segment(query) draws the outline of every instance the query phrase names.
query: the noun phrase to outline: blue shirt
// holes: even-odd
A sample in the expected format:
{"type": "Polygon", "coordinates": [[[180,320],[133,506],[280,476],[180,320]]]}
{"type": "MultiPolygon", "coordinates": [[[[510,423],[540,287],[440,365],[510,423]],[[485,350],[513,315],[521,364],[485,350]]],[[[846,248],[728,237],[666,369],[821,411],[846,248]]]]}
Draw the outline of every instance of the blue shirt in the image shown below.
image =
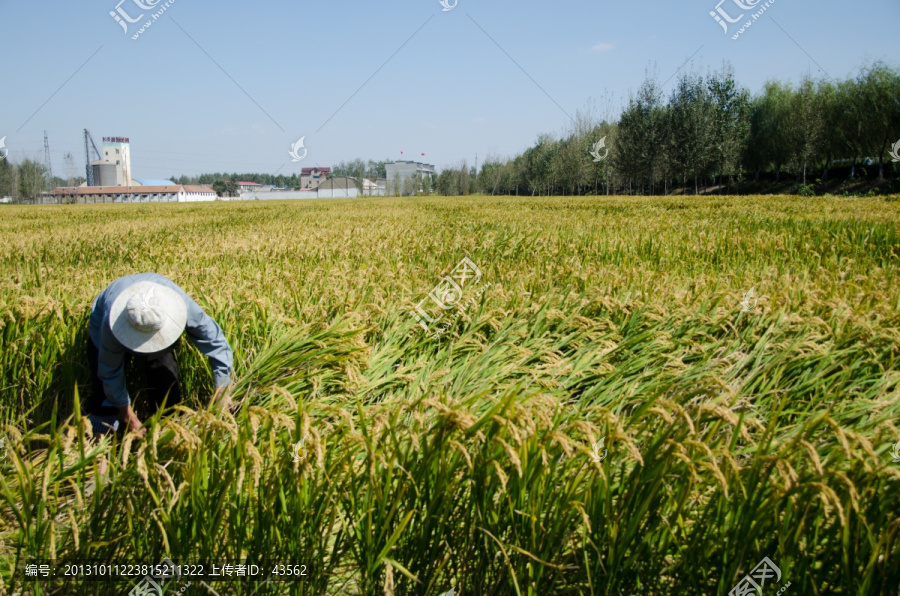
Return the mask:
{"type": "Polygon", "coordinates": [[[92,304],[89,322],[89,336],[98,350],[98,375],[103,384],[105,396],[103,406],[125,407],[131,404],[126,386],[124,371],[124,357],[129,351],[113,335],[109,322],[110,309],[119,294],[133,284],[143,281],[150,281],[173,289],[182,296],[187,307],[186,334],[199,351],[209,359],[216,388],[229,385],[233,362],[233,352],[220,326],[174,282],[156,273],[143,273],[123,277],[114,281],[98,295],[92,304]]]}

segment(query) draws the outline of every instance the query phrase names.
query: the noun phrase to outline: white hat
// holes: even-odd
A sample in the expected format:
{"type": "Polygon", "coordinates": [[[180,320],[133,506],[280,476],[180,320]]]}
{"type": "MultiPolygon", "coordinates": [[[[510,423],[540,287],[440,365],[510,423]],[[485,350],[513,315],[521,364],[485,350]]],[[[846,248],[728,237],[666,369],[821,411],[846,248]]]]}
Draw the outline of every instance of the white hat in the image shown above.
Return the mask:
{"type": "Polygon", "coordinates": [[[118,341],[129,350],[139,353],[153,353],[161,351],[175,343],[184,331],[187,319],[187,306],[181,295],[171,288],[149,281],[142,281],[131,285],[121,292],[114,301],[110,310],[109,322],[111,330],[118,341]]]}

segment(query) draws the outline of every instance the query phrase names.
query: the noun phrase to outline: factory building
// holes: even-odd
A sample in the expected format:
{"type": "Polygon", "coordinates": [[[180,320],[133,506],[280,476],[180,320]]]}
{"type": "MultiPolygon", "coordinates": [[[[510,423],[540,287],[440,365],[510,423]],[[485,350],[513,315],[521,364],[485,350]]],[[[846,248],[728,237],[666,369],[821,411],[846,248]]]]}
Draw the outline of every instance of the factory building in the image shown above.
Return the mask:
{"type": "Polygon", "coordinates": [[[131,167],[130,144],[129,137],[103,137],[102,152],[102,159],[90,163],[94,173],[94,185],[99,186],[133,186],[134,182],[131,177],[131,167]],[[114,182],[110,179],[114,175],[114,182]]]}
{"type": "Polygon", "coordinates": [[[86,203],[138,203],[161,202],[189,202],[214,201],[218,197],[211,187],[203,185],[168,185],[166,186],[120,186],[102,187],[98,186],[62,187],[55,188],[51,194],[59,204],[86,203]]]}
{"type": "Polygon", "coordinates": [[[395,162],[390,162],[385,164],[388,193],[391,194],[399,193],[404,195],[415,194],[421,191],[421,186],[416,186],[414,182],[417,179],[423,180],[427,177],[433,177],[435,173],[435,167],[434,165],[410,161],[399,161],[395,162]]]}

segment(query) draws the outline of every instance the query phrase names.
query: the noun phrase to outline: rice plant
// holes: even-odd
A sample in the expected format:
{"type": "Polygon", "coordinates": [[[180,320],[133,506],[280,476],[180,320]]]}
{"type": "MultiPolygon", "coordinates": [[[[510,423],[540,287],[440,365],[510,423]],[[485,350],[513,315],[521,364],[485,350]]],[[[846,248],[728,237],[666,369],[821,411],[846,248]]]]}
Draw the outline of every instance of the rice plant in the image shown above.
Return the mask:
{"type": "MultiPolygon", "coordinates": [[[[0,388],[0,594],[125,594],[137,583],[25,578],[24,567],[33,560],[128,563],[248,561],[306,564],[303,581],[245,580],[193,582],[188,593],[249,594],[527,595],[727,594],[766,557],[779,568],[762,593],[811,594],[896,594],[900,585],[900,467],[889,451],[900,439],[899,203],[873,199],[769,197],[661,198],[521,198],[465,197],[250,204],[5,207],[0,226],[0,388]],[[206,402],[213,381],[202,356],[188,348],[182,354],[186,403],[147,420],[147,437],[93,438],[77,404],[90,388],[83,352],[89,302],[110,280],[137,271],[157,271],[181,285],[221,324],[236,352],[235,413],[212,410],[206,402]],[[422,329],[410,312],[467,255],[491,286],[464,307],[438,340],[422,329]],[[751,286],[755,299],[740,306],[751,286]]],[[[184,582],[172,582],[165,593],[178,593],[184,582]]]]}

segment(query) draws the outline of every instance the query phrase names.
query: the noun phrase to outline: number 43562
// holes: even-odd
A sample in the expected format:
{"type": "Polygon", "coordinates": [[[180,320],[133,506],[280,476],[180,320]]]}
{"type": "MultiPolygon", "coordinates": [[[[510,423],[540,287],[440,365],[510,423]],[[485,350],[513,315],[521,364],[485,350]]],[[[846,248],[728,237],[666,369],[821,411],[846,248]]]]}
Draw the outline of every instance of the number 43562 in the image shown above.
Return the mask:
{"type": "Polygon", "coordinates": [[[280,565],[275,565],[272,571],[272,575],[291,576],[307,576],[306,565],[286,565],[282,564],[280,565]]]}

